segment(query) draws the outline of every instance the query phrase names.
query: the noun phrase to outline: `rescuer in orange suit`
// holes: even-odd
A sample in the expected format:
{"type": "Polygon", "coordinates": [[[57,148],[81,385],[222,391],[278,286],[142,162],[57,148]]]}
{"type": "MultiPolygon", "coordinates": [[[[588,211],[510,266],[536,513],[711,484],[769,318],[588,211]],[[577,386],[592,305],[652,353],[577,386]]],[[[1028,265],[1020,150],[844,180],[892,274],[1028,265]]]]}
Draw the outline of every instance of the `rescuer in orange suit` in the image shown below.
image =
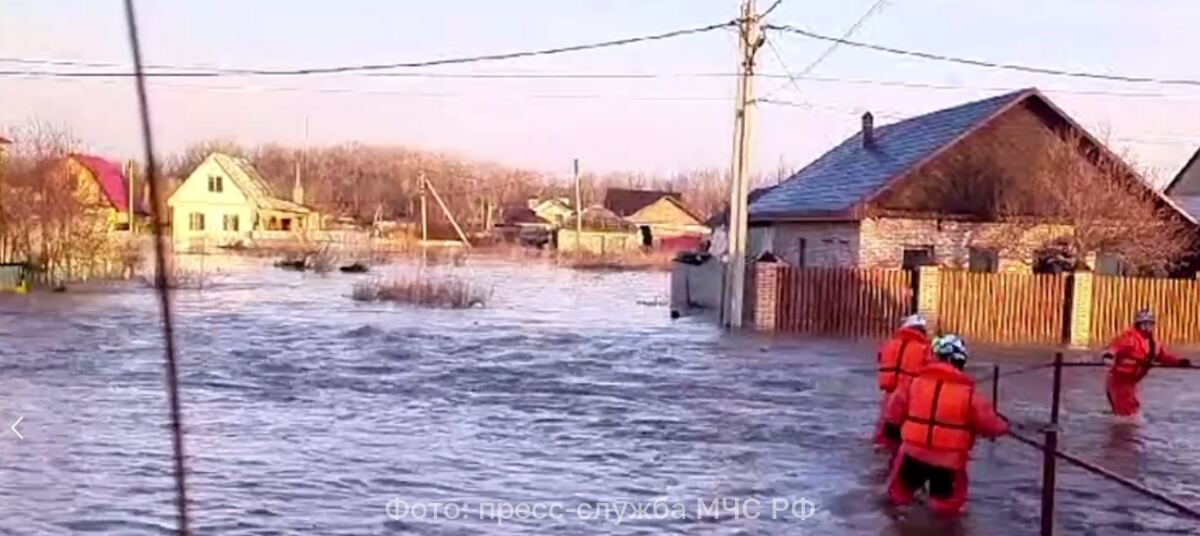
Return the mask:
{"type": "Polygon", "coordinates": [[[878,353],[878,386],[882,393],[881,411],[876,430],[875,443],[894,451],[900,444],[900,420],[890,421],[885,418],[889,398],[895,392],[906,389],[911,380],[920,372],[931,359],[931,344],[927,332],[927,323],[923,315],[917,314],[906,318],[890,340],[885,343],[878,353]]]}
{"type": "Polygon", "coordinates": [[[1140,409],[1138,385],[1156,362],[1166,366],[1191,367],[1191,362],[1187,359],[1181,359],[1170,353],[1159,342],[1154,335],[1156,320],[1151,310],[1143,309],[1135,315],[1134,326],[1120,335],[1112,342],[1103,355],[1104,360],[1112,360],[1112,365],[1107,376],[1106,386],[1107,396],[1113,413],[1119,416],[1131,416],[1138,413],[1140,409]]]}
{"type": "Polygon", "coordinates": [[[985,397],[976,392],[974,380],[962,371],[967,359],[967,350],[964,342],[956,335],[946,335],[933,342],[933,354],[937,359],[925,367],[905,390],[898,390],[889,402],[887,414],[889,419],[902,421],[901,432],[902,444],[893,463],[888,485],[889,500],[895,505],[911,504],[916,492],[929,486],[929,505],[937,515],[951,516],[960,513],[966,502],[968,485],[967,467],[969,455],[977,435],[995,437],[1008,433],[1008,422],[998,415],[985,397]]]}

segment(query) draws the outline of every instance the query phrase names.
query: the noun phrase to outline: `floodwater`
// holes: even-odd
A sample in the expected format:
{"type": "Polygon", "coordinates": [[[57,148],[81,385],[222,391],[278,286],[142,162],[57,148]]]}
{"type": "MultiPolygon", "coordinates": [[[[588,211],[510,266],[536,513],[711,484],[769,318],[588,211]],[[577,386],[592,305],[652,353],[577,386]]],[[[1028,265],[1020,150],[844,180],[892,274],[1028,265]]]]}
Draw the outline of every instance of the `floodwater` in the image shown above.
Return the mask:
{"type": "MultiPolygon", "coordinates": [[[[466,267],[441,269],[465,274],[494,288],[492,306],[483,310],[435,311],[353,302],[346,297],[356,276],[292,274],[244,261],[209,261],[226,272],[210,289],[176,293],[192,516],[197,534],[897,534],[1007,535],[1036,533],[1039,517],[1039,452],[1007,438],[976,447],[969,512],[957,521],[935,520],[920,507],[894,511],[881,501],[885,459],[869,442],[878,406],[873,373],[874,341],[840,342],[725,334],[701,318],[668,319],[666,274],[585,274],[544,265],[472,260],[466,267]],[[493,514],[520,503],[543,506],[499,521],[493,514]],[[795,507],[802,497],[814,505],[771,515],[772,500],[795,507]],[[696,515],[714,500],[724,500],[725,510],[696,515]],[[619,521],[614,513],[622,503],[630,509],[619,521]]],[[[0,534],[169,534],[174,526],[173,489],[158,314],[151,291],[133,287],[117,292],[0,296],[0,534]],[[6,428],[19,416],[21,440],[6,428]]],[[[1140,425],[1118,425],[1105,413],[1100,369],[1069,369],[1064,407],[1063,447],[1192,504],[1200,503],[1200,373],[1158,371],[1144,384],[1146,417],[1140,425]]],[[[1060,470],[1057,525],[1061,534],[1195,534],[1198,526],[1166,508],[1074,468],[1060,470]]],[[[1004,380],[1001,407],[1015,419],[1032,422],[1047,416],[1049,371],[1004,380]]],[[[995,352],[977,348],[974,364],[984,371],[992,358],[1011,368],[1049,358],[1049,350],[995,352]]]]}

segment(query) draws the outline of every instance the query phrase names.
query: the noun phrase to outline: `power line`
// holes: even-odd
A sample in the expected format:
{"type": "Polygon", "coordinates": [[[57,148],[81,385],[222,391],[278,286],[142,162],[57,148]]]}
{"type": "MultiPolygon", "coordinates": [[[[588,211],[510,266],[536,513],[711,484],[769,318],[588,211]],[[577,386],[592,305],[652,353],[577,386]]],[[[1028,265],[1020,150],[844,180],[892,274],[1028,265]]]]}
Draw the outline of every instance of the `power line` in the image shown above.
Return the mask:
{"type": "Polygon", "coordinates": [[[765,19],[769,15],[777,8],[782,4],[783,0],[777,0],[770,6],[760,16],[759,14],[759,19],[765,19]]]}
{"type": "MultiPolygon", "coordinates": [[[[418,61],[377,64],[348,65],[291,69],[208,68],[187,66],[157,66],[163,69],[173,69],[166,72],[147,72],[142,75],[149,77],[212,77],[238,75],[247,76],[291,76],[383,71],[402,68],[414,68],[476,63],[549,55],[629,45],[639,43],[664,40],[683,36],[703,33],[736,25],[736,20],[721,23],[648,35],[581,44],[533,50],[418,61]]],[[[130,72],[62,71],[45,71],[37,73],[46,76],[73,77],[130,77],[136,75],[130,72]]],[[[0,75],[11,76],[14,71],[0,71],[0,75]]],[[[81,66],[99,66],[84,64],[93,62],[76,62],[81,66]]],[[[107,67],[116,67],[119,65],[103,65],[107,67]]],[[[33,61],[16,59],[20,62],[33,61]]]]}
{"type": "MultiPolygon", "coordinates": [[[[778,48],[768,39],[768,44],[787,76],[790,83],[799,95],[804,93],[799,86],[796,78],[807,76],[836,51],[840,43],[834,43],[829,46],[797,75],[792,74],[778,48]]],[[[878,0],[844,32],[841,38],[846,39],[850,37],[875,13],[885,4],[887,0],[878,0]]],[[[784,86],[779,86],[767,95],[773,94],[784,86]]]]}
{"type": "Polygon", "coordinates": [[[1122,75],[1113,75],[1080,71],[1073,71],[1009,63],[1003,63],[903,49],[823,35],[788,25],[769,25],[764,25],[765,29],[792,33],[813,39],[837,43],[847,46],[924,59],[982,67],[1002,69],[1037,74],[1111,81],[1137,83],[1151,83],[1167,85],[1200,86],[1200,80],[1192,79],[1167,79],[1151,77],[1122,75]]]}
{"type": "MultiPolygon", "coordinates": [[[[861,28],[864,23],[869,19],[885,5],[888,0],[877,0],[860,18],[843,33],[840,40],[844,40],[848,39],[861,28]]],[[[799,77],[807,76],[836,51],[841,42],[834,42],[828,47],[812,62],[800,72],[799,77]]]]}

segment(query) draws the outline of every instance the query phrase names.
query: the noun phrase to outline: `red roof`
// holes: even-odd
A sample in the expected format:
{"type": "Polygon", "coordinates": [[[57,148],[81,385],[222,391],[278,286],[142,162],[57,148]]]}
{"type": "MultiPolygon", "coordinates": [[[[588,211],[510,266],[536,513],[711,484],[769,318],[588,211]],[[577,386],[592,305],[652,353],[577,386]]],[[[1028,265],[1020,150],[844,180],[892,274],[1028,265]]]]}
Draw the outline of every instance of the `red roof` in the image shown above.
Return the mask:
{"type": "MultiPolygon", "coordinates": [[[[118,163],[95,156],[75,154],[71,157],[91,172],[99,184],[103,193],[113,207],[119,211],[128,211],[128,205],[129,183],[118,163]]],[[[141,214],[147,214],[140,198],[135,203],[136,211],[141,214]]]]}
{"type": "Polygon", "coordinates": [[[10,139],[3,137],[5,136],[0,136],[0,144],[10,144],[12,143],[10,139]]]}

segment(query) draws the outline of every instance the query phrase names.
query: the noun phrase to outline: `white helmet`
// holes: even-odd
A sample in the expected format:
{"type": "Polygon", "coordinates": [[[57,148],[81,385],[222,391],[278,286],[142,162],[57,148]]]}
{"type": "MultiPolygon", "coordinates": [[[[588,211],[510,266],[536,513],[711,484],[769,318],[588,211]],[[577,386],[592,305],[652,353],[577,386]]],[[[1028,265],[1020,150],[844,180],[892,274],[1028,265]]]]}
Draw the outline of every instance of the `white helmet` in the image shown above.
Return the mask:
{"type": "Polygon", "coordinates": [[[938,359],[948,362],[961,369],[964,367],[968,358],[968,351],[964,340],[956,335],[951,334],[936,338],[933,342],[932,347],[932,352],[938,359]]]}
{"type": "Polygon", "coordinates": [[[1156,323],[1156,319],[1154,313],[1148,308],[1139,310],[1135,315],[1134,322],[1135,325],[1139,324],[1148,323],[1156,323]]]}
{"type": "Polygon", "coordinates": [[[914,314],[904,319],[901,328],[910,328],[927,329],[927,322],[924,316],[920,314],[914,314]]]}

